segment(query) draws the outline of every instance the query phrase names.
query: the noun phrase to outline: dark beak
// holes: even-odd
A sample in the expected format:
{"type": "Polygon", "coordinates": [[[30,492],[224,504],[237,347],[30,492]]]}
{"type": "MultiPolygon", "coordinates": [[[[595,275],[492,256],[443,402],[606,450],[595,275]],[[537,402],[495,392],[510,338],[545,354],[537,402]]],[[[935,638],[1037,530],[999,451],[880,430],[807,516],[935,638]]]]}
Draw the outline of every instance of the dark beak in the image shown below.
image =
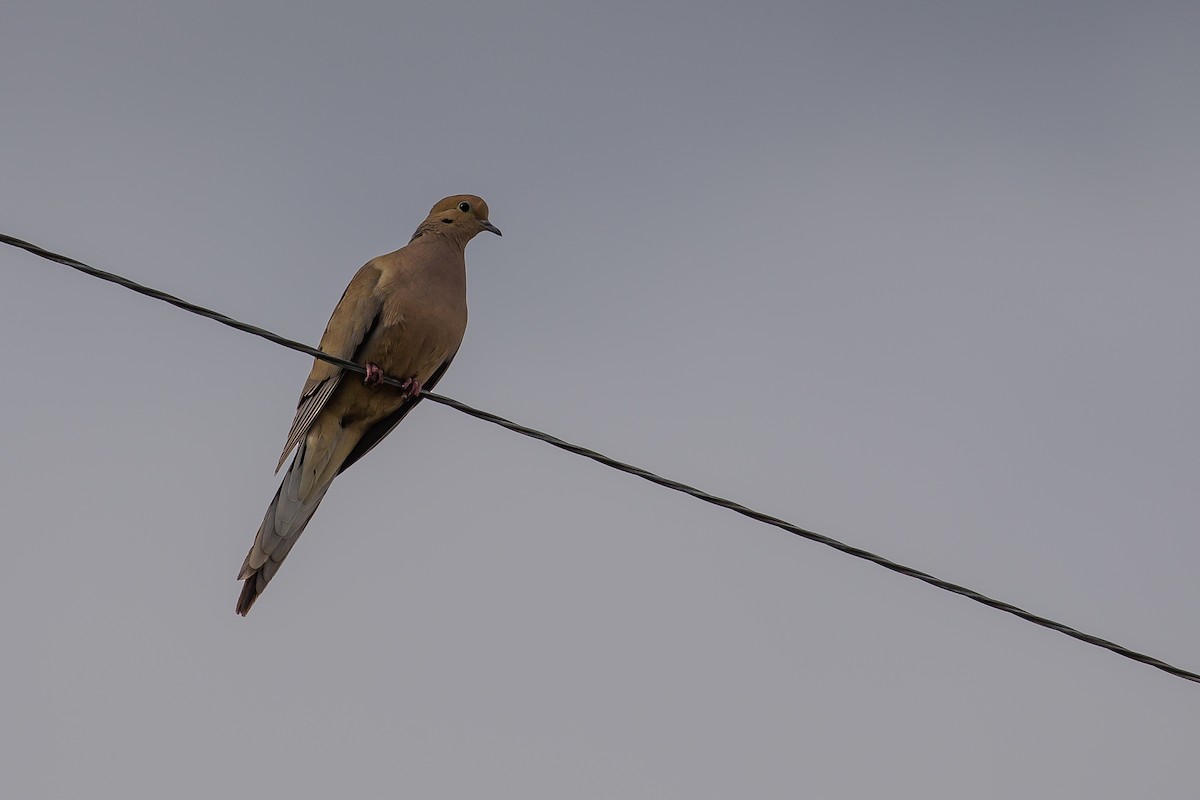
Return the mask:
{"type": "Polygon", "coordinates": [[[491,232],[499,236],[502,236],[501,230],[492,224],[487,220],[480,220],[480,224],[483,229],[491,232]]]}

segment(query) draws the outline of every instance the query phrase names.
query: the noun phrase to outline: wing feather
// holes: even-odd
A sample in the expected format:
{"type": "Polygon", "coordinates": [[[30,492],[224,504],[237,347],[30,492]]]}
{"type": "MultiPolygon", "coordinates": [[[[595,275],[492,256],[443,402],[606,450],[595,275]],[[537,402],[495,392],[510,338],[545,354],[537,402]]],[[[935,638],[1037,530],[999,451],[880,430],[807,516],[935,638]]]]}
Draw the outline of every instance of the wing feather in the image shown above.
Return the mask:
{"type": "MultiPolygon", "coordinates": [[[[320,349],[332,355],[357,362],[364,346],[375,332],[380,320],[381,300],[375,290],[382,275],[376,259],[362,267],[348,285],[331,316],[321,340],[320,349]]],[[[276,468],[277,473],[289,455],[304,438],[340,383],[343,373],[342,368],[318,359],[314,363],[304,387],[282,454],[276,468]]]]}
{"type": "Polygon", "coordinates": [[[307,434],[313,422],[337,387],[344,373],[340,369],[336,374],[320,382],[313,391],[303,397],[295,415],[285,446],[281,455],[275,471],[277,473],[291,452],[307,434]]]}

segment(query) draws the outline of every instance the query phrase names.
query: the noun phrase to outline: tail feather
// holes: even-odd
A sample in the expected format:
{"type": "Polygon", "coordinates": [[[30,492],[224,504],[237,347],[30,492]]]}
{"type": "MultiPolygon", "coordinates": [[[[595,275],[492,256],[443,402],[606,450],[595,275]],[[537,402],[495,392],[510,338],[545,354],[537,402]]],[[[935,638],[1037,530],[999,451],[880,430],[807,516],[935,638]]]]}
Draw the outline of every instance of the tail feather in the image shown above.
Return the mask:
{"type": "Polygon", "coordinates": [[[307,525],[327,491],[328,481],[307,496],[301,490],[301,480],[304,469],[306,445],[302,444],[267,510],[254,542],[248,553],[238,576],[244,582],[235,611],[240,615],[245,616],[276,572],[307,525]]]}

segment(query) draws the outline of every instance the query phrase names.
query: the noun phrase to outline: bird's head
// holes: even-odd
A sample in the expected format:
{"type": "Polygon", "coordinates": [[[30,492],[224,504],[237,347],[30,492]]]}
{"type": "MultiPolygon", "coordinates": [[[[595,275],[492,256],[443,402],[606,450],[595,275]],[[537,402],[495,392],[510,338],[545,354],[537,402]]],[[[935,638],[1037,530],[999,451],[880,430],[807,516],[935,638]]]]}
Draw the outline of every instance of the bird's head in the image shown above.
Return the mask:
{"type": "Polygon", "coordinates": [[[422,228],[435,230],[452,236],[466,242],[482,231],[488,231],[498,235],[502,235],[500,230],[488,221],[488,207],[483,199],[474,195],[454,195],[443,199],[433,206],[422,228]]]}

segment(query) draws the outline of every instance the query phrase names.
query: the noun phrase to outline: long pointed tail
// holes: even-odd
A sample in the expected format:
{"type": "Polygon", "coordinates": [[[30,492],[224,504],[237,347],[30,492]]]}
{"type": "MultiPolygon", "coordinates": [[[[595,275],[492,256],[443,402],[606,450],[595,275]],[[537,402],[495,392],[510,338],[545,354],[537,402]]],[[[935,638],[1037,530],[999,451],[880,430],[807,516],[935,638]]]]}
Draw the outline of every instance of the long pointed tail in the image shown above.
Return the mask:
{"type": "Polygon", "coordinates": [[[307,446],[302,443],[274,498],[268,507],[254,542],[242,566],[238,579],[245,581],[236,607],[237,614],[245,616],[273,577],[312,517],[328,489],[328,484],[310,489],[306,498],[302,492],[301,480],[307,446]]]}

